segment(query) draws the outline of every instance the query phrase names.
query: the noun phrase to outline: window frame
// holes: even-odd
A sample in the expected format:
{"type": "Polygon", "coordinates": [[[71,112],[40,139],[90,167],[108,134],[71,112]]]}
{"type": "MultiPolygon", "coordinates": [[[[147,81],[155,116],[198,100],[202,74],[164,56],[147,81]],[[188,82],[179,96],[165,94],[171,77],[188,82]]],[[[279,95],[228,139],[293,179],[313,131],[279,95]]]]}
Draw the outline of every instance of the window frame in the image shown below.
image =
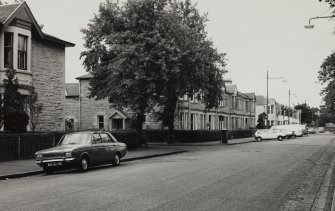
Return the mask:
{"type": "Polygon", "coordinates": [[[4,58],[3,56],[4,62],[4,66],[5,68],[9,68],[13,67],[14,61],[13,62],[14,58],[14,34],[13,32],[9,32],[5,31],[4,34],[4,58]],[[7,52],[6,54],[6,49],[9,49],[10,59],[9,64],[6,63],[6,55],[8,56],[7,52]],[[8,46],[6,44],[6,35],[10,35],[10,44],[12,45],[8,46]]]}
{"type": "Polygon", "coordinates": [[[28,52],[28,36],[22,34],[18,34],[17,43],[17,48],[18,46],[17,53],[17,68],[21,70],[27,70],[27,66],[28,52]],[[25,51],[21,50],[19,47],[19,39],[22,38],[23,38],[25,51]],[[21,62],[21,60],[23,57],[23,61],[21,62]],[[22,62],[24,63],[22,64],[21,64],[22,62]],[[20,55],[23,54],[22,56],[20,55]]]}

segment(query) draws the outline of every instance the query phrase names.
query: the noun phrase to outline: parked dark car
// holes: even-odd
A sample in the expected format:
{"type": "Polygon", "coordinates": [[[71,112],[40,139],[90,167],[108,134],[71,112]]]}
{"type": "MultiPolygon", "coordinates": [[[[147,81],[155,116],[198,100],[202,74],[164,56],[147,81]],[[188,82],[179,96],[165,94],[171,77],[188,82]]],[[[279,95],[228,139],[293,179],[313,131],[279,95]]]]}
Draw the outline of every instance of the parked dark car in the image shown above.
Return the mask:
{"type": "Polygon", "coordinates": [[[64,135],[56,147],[51,148],[39,151],[35,153],[35,159],[37,164],[42,167],[46,173],[50,173],[56,169],[75,168],[85,171],[91,166],[109,163],[115,165],[119,165],[122,157],[126,156],[127,150],[126,145],[117,141],[113,135],[107,132],[103,132],[99,131],[95,132],[91,131],[86,131],[82,132],[76,132],[64,135]]]}

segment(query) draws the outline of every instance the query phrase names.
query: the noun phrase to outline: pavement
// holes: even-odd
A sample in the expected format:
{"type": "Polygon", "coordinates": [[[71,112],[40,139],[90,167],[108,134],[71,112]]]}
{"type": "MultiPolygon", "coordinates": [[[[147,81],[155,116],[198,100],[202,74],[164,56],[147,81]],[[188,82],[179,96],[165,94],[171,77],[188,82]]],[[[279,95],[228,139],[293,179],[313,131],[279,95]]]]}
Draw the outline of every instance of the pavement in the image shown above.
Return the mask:
{"type": "MultiPolygon", "coordinates": [[[[140,148],[136,150],[129,150],[125,158],[122,159],[122,162],[127,162],[135,160],[152,158],[153,157],[164,156],[186,152],[190,150],[189,146],[190,147],[199,146],[218,146],[223,144],[217,141],[212,142],[192,143],[176,143],[172,144],[160,143],[149,143],[149,146],[147,147],[140,148]]],[[[44,173],[43,172],[42,168],[36,164],[34,159],[23,159],[19,160],[5,161],[0,162],[0,180],[18,178],[22,177],[35,175],[44,173]]],[[[243,138],[241,139],[235,139],[229,140],[228,145],[248,143],[255,141],[254,138],[243,138]]]]}

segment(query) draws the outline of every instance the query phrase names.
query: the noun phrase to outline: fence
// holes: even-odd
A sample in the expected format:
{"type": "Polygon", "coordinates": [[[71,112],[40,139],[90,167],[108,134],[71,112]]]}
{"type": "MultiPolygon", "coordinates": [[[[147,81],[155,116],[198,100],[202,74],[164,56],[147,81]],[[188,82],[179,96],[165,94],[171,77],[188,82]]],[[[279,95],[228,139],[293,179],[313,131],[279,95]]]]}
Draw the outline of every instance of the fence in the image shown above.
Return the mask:
{"type": "Polygon", "coordinates": [[[0,161],[17,159],[32,158],[34,157],[35,152],[44,149],[52,147],[56,145],[63,134],[64,133],[26,133],[22,134],[0,134],[0,161]]]}

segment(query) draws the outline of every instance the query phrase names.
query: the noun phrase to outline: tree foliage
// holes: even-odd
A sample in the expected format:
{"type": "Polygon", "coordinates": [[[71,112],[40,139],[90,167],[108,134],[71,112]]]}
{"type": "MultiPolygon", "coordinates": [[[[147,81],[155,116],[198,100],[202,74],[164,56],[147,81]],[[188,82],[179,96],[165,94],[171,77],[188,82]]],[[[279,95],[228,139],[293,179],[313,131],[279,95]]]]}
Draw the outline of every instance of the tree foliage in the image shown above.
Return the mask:
{"type": "Polygon", "coordinates": [[[331,8],[335,7],[335,0],[319,0],[319,2],[325,2],[329,4],[331,8]]]}
{"type": "Polygon", "coordinates": [[[317,112],[320,110],[317,108],[311,107],[307,104],[306,103],[302,103],[295,106],[294,109],[302,110],[301,111],[301,123],[304,124],[313,125],[317,123],[318,121],[319,115],[318,117],[317,112]]]}
{"type": "Polygon", "coordinates": [[[83,29],[86,51],[81,53],[87,71],[94,75],[90,82],[91,88],[91,96],[97,99],[108,98],[113,107],[129,109],[135,113],[138,121],[138,127],[142,127],[142,122],[144,118],[144,113],[153,112],[167,125],[173,129],[173,120],[178,97],[186,94],[190,95],[196,93],[199,100],[203,101],[207,108],[215,107],[220,99],[224,84],[222,76],[225,72],[225,55],[219,53],[213,46],[212,41],[208,39],[205,29],[206,15],[200,15],[195,5],[191,4],[190,0],[156,0],[128,1],[122,6],[118,5],[109,0],[99,6],[99,11],[90,22],[87,28],[83,29]]]}
{"type": "Polygon", "coordinates": [[[43,108],[43,104],[42,103],[38,101],[38,94],[33,86],[28,86],[30,87],[27,87],[29,94],[25,99],[26,110],[29,112],[29,126],[31,130],[31,131],[35,131],[35,129],[39,121],[39,117],[41,113],[43,108]]]}
{"type": "Polygon", "coordinates": [[[265,112],[264,112],[260,114],[259,113],[258,118],[256,128],[261,129],[267,128],[266,127],[265,123],[267,116],[265,112]]]}
{"type": "MultiPolygon", "coordinates": [[[[322,85],[326,86],[322,89],[320,94],[324,96],[323,97],[324,104],[322,107],[322,115],[320,116],[320,120],[324,121],[328,121],[332,120],[331,119],[327,117],[331,117],[335,116],[335,52],[331,52],[333,53],[327,57],[324,61],[321,66],[321,68],[318,73],[318,79],[322,85]]],[[[330,121],[332,122],[335,120],[330,121]]]]}
{"type": "Polygon", "coordinates": [[[3,102],[4,120],[4,130],[14,132],[25,132],[28,124],[29,118],[28,114],[24,110],[24,99],[22,95],[18,92],[19,86],[18,79],[15,77],[16,73],[15,69],[10,68],[6,70],[6,76],[7,78],[3,80],[4,86],[3,102]]]}

